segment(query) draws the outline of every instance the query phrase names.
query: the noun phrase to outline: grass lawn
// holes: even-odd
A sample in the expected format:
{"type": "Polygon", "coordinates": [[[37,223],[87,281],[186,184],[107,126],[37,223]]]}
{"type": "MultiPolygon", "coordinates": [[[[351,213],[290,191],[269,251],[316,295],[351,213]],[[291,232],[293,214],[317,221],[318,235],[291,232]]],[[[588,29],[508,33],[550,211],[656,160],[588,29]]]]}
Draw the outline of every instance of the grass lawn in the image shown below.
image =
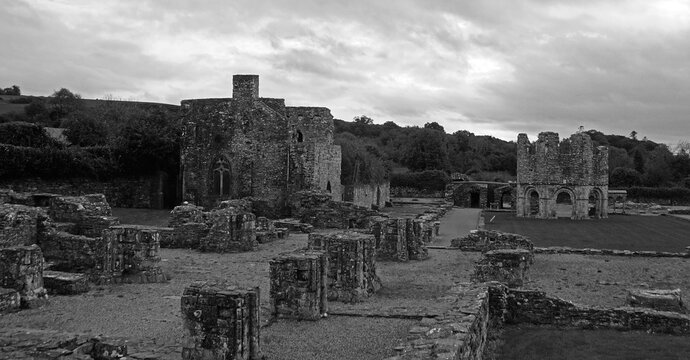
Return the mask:
{"type": "Polygon", "coordinates": [[[606,219],[581,220],[577,221],[568,219],[548,219],[518,218],[512,213],[485,212],[486,229],[521,234],[530,238],[536,246],[546,247],[551,246],[567,246],[577,248],[584,248],[641,250],[679,252],[683,252],[686,246],[690,246],[690,221],[669,216],[635,216],[613,215],[606,219]]]}
{"type": "Polygon", "coordinates": [[[648,359],[663,360],[690,359],[690,337],[659,334],[648,334],[644,332],[624,332],[613,330],[584,330],[570,329],[566,330],[547,327],[540,327],[516,325],[506,327],[501,337],[502,343],[499,347],[495,358],[502,360],[545,360],[549,359],[576,360],[584,359],[599,360],[612,360],[616,359],[639,360],[648,359]]]}
{"type": "Polygon", "coordinates": [[[168,209],[161,210],[145,209],[121,208],[112,208],[112,212],[113,216],[118,217],[121,224],[132,224],[154,226],[166,227],[170,218],[170,210],[168,209]]]}

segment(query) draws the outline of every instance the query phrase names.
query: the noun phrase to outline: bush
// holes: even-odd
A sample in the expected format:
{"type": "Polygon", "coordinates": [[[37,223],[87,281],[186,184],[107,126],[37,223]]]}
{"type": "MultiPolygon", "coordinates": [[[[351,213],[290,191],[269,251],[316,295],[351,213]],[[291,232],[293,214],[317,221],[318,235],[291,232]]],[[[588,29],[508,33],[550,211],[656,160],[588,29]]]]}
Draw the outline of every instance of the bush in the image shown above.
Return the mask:
{"type": "Polygon", "coordinates": [[[450,177],[444,171],[438,170],[425,170],[427,171],[399,174],[393,174],[391,177],[391,187],[406,187],[415,188],[420,190],[439,191],[443,191],[448,183],[450,183],[450,177]]]}
{"type": "Polygon", "coordinates": [[[18,146],[31,147],[63,147],[60,143],[48,135],[43,127],[35,124],[24,122],[18,122],[14,122],[0,123],[0,143],[18,146]]]}
{"type": "Polygon", "coordinates": [[[30,97],[20,97],[18,98],[17,98],[9,100],[9,103],[14,104],[29,104],[32,102],[32,98],[30,97]]]}

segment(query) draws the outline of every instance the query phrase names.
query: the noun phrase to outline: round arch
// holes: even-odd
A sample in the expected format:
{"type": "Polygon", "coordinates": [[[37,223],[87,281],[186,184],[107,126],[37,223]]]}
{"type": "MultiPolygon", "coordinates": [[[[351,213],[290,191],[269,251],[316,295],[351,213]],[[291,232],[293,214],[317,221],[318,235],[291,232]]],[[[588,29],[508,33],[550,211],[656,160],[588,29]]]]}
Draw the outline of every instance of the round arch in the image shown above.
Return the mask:
{"type": "Polygon", "coordinates": [[[588,216],[592,218],[602,218],[602,213],[604,200],[603,191],[598,188],[592,188],[589,193],[588,198],[588,216]]]}
{"type": "Polygon", "coordinates": [[[554,202],[554,210],[553,210],[555,217],[560,218],[564,217],[574,219],[576,216],[576,201],[575,192],[571,188],[565,187],[561,187],[555,191],[553,196],[554,202]]]}
{"type": "Polygon", "coordinates": [[[538,191],[535,187],[528,187],[524,193],[525,200],[524,205],[525,206],[524,210],[524,214],[531,216],[539,216],[541,208],[540,201],[541,197],[538,191]]]}

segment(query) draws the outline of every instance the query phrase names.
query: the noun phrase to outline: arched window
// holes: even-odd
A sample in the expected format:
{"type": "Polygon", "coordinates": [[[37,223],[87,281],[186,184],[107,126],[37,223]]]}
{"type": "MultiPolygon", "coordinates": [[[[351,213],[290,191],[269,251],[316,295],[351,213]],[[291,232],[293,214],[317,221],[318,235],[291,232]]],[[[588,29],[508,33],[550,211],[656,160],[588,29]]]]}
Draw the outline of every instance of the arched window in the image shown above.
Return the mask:
{"type": "Polygon", "coordinates": [[[213,194],[221,196],[230,196],[230,163],[224,158],[220,158],[214,163],[213,172],[213,194]]]}
{"type": "Polygon", "coordinates": [[[327,184],[326,189],[329,193],[332,192],[330,180],[329,182],[328,180],[327,184]]]}
{"type": "Polygon", "coordinates": [[[301,142],[300,143],[304,141],[303,133],[299,130],[297,130],[297,142],[301,142]]]}

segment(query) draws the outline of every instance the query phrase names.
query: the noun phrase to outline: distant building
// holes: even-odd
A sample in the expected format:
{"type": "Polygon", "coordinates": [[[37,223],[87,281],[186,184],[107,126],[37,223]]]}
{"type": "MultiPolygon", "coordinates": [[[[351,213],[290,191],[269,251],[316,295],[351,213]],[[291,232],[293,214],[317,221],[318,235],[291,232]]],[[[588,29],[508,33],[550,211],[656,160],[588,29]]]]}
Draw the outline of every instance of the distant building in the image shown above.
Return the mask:
{"type": "Polygon", "coordinates": [[[181,151],[181,170],[183,199],[209,208],[223,200],[246,197],[262,199],[277,217],[285,212],[287,196],[299,190],[323,190],[331,193],[334,200],[341,200],[341,147],[333,144],[333,118],[329,109],[321,107],[286,107],[284,99],[264,98],[259,97],[259,75],[233,75],[233,98],[183,100],[181,114],[183,129],[181,151]]]}
{"type": "Polygon", "coordinates": [[[517,203],[516,208],[517,216],[524,217],[550,218],[567,217],[572,219],[607,218],[608,186],[608,148],[604,146],[594,148],[590,137],[585,133],[577,133],[559,143],[559,134],[552,132],[541,132],[536,143],[530,143],[526,134],[519,134],[517,148],[517,203]]]}

